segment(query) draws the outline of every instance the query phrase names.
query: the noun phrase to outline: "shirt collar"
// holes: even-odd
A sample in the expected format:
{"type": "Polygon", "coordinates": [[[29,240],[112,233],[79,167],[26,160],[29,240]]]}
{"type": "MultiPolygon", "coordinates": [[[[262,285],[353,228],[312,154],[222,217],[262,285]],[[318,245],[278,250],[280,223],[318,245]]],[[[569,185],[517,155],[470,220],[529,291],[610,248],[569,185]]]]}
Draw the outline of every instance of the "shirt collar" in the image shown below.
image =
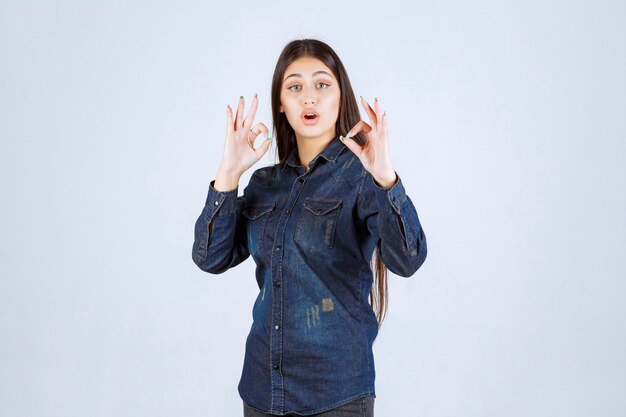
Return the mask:
{"type": "MultiPolygon", "coordinates": [[[[324,150],[317,155],[310,163],[311,164],[319,157],[323,157],[328,161],[334,163],[336,162],[337,158],[346,147],[345,144],[340,141],[337,135],[327,146],[324,150]]],[[[302,166],[299,162],[298,152],[296,147],[294,147],[289,155],[283,168],[283,169],[288,165],[293,167],[302,166]]]]}

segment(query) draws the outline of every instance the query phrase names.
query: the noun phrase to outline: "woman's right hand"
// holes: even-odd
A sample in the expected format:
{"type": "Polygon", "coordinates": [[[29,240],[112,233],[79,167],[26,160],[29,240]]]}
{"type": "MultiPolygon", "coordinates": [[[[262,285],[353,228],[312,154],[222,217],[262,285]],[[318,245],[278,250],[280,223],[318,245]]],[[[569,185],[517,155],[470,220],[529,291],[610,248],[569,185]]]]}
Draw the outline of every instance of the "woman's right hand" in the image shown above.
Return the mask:
{"type": "Polygon", "coordinates": [[[264,132],[269,136],[269,130],[261,121],[251,128],[258,106],[258,98],[255,94],[251,107],[245,118],[243,120],[244,100],[241,96],[238,103],[237,112],[234,121],[231,107],[227,105],[227,133],[222,156],[222,160],[218,172],[216,183],[221,179],[220,183],[233,189],[233,179],[237,183],[240,176],[249,168],[262,158],[269,148],[270,144],[271,138],[263,140],[263,142],[258,148],[254,149],[254,142],[258,135],[264,132]]]}

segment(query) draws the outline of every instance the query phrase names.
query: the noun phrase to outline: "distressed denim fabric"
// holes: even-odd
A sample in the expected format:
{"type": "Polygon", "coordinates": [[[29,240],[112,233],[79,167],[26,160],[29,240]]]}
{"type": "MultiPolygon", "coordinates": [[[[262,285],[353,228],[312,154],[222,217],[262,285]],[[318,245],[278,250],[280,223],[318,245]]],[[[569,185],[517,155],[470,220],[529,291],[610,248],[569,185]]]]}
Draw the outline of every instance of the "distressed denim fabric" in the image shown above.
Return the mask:
{"type": "Polygon", "coordinates": [[[375,370],[372,344],[378,333],[377,319],[368,299],[373,280],[373,273],[369,265],[376,245],[386,267],[397,276],[411,277],[425,261],[427,251],[426,238],[413,203],[406,193],[399,175],[396,183],[389,190],[379,187],[357,157],[337,137],[310,162],[308,172],[300,165],[296,150],[290,154],[284,165],[266,166],[254,171],[241,197],[237,189],[218,193],[211,180],[205,205],[195,224],[192,259],[201,270],[214,274],[223,273],[252,256],[256,264],[256,276],[259,292],[252,309],[253,321],[246,341],[244,362],[238,392],[245,403],[266,413],[284,415],[291,412],[306,415],[319,413],[368,395],[375,395],[375,370]],[[212,220],[214,229],[209,234],[209,225],[212,220]]]}

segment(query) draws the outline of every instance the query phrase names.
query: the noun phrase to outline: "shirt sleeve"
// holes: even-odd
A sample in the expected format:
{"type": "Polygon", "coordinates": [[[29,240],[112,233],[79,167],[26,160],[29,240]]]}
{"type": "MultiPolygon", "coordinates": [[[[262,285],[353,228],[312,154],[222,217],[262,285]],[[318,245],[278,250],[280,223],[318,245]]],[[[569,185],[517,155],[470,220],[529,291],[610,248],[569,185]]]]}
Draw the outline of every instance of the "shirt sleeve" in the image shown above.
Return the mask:
{"type": "Polygon", "coordinates": [[[374,237],[381,258],[386,267],[395,274],[405,277],[409,277],[417,271],[426,259],[427,251],[426,237],[415,208],[410,198],[406,194],[401,178],[396,172],[397,178],[396,183],[389,189],[382,188],[375,181],[371,173],[367,172],[363,179],[359,192],[358,215],[361,222],[365,224],[369,232],[374,237]]]}
{"type": "Polygon", "coordinates": [[[238,187],[228,191],[218,191],[213,187],[215,180],[211,180],[204,208],[195,223],[194,240],[192,251],[192,259],[197,266],[204,271],[214,274],[219,274],[239,264],[248,258],[249,254],[245,226],[241,215],[245,202],[245,189],[244,196],[238,197],[238,187]],[[213,230],[208,229],[213,220],[213,230]]]}

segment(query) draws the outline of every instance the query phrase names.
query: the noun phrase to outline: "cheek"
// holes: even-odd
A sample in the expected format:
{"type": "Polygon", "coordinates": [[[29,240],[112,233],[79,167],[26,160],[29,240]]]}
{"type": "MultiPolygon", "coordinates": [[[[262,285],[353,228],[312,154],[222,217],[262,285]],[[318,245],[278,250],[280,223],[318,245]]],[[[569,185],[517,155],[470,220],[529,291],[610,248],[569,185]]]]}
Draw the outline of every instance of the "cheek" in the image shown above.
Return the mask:
{"type": "Polygon", "coordinates": [[[281,97],[281,103],[286,116],[291,117],[294,111],[294,107],[292,102],[287,98],[281,97]]]}
{"type": "Polygon", "coordinates": [[[330,100],[333,104],[332,107],[334,110],[338,112],[340,105],[340,95],[337,93],[333,95],[330,100]]]}
{"type": "Polygon", "coordinates": [[[338,97],[337,96],[337,100],[334,100],[332,105],[331,105],[329,110],[334,114],[338,116],[340,104],[338,97]]]}
{"type": "Polygon", "coordinates": [[[299,116],[296,111],[294,111],[292,107],[286,106],[288,107],[284,107],[286,117],[291,121],[292,121],[298,118],[299,116]]]}

